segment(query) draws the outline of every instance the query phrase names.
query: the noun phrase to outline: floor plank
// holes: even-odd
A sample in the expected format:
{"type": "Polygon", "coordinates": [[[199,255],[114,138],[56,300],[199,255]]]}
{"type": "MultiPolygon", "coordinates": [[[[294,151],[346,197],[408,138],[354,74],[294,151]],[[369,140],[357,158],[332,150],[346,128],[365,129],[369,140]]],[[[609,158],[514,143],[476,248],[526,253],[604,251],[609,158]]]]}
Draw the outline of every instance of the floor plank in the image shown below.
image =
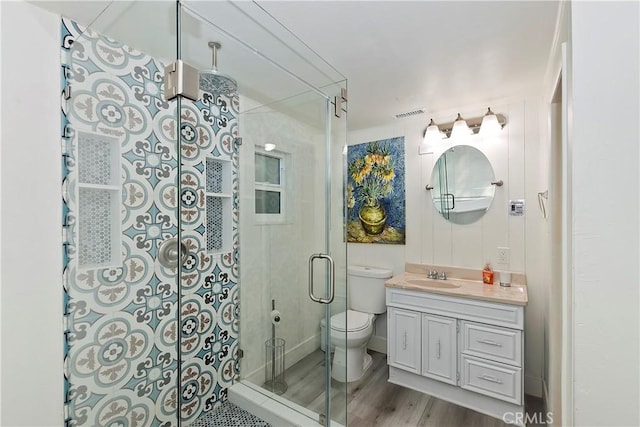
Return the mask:
{"type": "MultiPolygon", "coordinates": [[[[369,351],[373,358],[373,365],[361,380],[346,384],[332,380],[331,388],[332,406],[332,418],[344,425],[347,417],[349,427],[415,427],[419,426],[432,427],[502,427],[510,425],[500,420],[413,390],[396,385],[388,382],[388,370],[385,354],[369,351]]],[[[324,352],[318,349],[284,372],[289,389],[282,396],[315,412],[323,412],[325,400],[324,391],[324,352]]],[[[542,413],[542,400],[526,396],[527,413],[542,413]]]]}

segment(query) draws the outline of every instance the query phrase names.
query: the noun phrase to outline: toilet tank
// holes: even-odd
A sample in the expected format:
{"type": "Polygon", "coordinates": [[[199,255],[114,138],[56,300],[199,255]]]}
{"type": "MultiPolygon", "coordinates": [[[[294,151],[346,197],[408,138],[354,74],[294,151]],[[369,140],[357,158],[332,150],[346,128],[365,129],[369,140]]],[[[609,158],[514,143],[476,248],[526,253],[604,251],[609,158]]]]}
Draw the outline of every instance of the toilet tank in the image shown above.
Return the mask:
{"type": "Polygon", "coordinates": [[[363,266],[348,266],[349,289],[349,304],[351,309],[366,313],[379,314],[386,312],[385,289],[385,281],[392,277],[392,270],[386,269],[363,266]]]}

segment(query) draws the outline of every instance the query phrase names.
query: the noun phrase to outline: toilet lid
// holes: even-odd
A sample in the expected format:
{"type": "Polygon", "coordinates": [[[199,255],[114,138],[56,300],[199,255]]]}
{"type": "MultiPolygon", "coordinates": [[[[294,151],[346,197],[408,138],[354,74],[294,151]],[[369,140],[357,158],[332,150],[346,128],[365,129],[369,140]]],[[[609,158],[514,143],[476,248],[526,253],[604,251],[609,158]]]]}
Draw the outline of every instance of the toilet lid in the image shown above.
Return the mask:
{"type": "Polygon", "coordinates": [[[347,319],[346,326],[346,330],[353,332],[363,330],[370,326],[372,315],[367,313],[364,313],[352,310],[348,310],[347,312],[341,312],[331,317],[331,328],[336,331],[345,331],[345,315],[347,319]]]}

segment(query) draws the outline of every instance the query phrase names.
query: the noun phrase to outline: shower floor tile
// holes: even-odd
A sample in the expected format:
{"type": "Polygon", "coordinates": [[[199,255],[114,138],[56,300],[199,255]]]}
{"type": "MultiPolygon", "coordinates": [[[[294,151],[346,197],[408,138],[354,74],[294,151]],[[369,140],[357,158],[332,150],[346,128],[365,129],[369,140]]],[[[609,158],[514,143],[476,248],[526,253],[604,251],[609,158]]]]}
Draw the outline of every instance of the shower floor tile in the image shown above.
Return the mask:
{"type": "Polygon", "coordinates": [[[200,417],[188,427],[272,427],[270,424],[228,401],[223,403],[220,407],[200,417]]]}

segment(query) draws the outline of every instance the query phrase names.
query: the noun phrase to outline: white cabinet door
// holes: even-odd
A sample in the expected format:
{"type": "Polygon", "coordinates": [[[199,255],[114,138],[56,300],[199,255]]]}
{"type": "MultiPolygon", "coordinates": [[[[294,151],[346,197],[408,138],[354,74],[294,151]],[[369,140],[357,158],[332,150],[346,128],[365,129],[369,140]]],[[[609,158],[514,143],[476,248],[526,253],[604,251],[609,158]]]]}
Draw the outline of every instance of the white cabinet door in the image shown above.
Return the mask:
{"type": "Polygon", "coordinates": [[[445,317],[426,314],[422,314],[422,375],[450,384],[457,385],[457,344],[456,319],[445,317]]]}
{"type": "Polygon", "coordinates": [[[389,307],[388,312],[388,341],[389,365],[415,373],[420,375],[420,359],[421,353],[420,338],[420,326],[421,313],[413,311],[389,307]]]}

